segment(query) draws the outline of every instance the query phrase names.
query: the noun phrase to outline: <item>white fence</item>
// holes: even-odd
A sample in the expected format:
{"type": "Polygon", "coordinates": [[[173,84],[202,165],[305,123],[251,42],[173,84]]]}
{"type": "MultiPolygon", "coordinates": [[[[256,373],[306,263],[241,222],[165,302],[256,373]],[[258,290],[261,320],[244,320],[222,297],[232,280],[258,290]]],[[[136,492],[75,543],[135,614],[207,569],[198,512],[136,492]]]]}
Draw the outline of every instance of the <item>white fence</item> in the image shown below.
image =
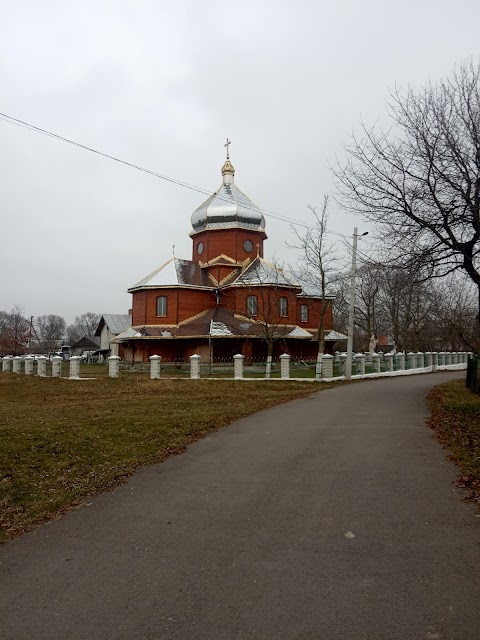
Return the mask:
{"type": "MultiPolygon", "coordinates": [[[[346,354],[323,355],[319,363],[307,363],[300,360],[292,361],[291,356],[285,353],[279,357],[279,371],[271,376],[268,362],[263,375],[258,365],[255,369],[245,363],[245,357],[241,354],[235,355],[230,363],[224,363],[215,369],[211,363],[202,363],[200,355],[191,355],[187,375],[193,379],[208,377],[240,380],[257,379],[271,379],[311,381],[327,381],[344,379],[346,354]]],[[[407,375],[433,372],[439,370],[449,370],[466,369],[468,358],[474,354],[468,352],[412,352],[408,353],[367,354],[361,353],[354,354],[352,379],[375,377],[407,375]]],[[[16,356],[4,356],[2,360],[2,372],[10,372],[18,374],[58,377],[62,377],[62,365],[68,364],[68,379],[80,380],[83,367],[88,368],[88,372],[83,378],[90,374],[95,377],[88,365],[83,365],[80,357],[73,356],[66,364],[61,357],[52,357],[50,366],[47,370],[47,358],[41,355],[37,358],[16,356]]],[[[163,368],[162,358],[158,355],[152,355],[144,373],[152,379],[169,378],[173,372],[166,362],[163,368]]],[[[108,369],[100,370],[113,379],[125,374],[120,358],[112,355],[108,360],[108,369]]],[[[133,365],[129,371],[138,372],[133,365]]]]}

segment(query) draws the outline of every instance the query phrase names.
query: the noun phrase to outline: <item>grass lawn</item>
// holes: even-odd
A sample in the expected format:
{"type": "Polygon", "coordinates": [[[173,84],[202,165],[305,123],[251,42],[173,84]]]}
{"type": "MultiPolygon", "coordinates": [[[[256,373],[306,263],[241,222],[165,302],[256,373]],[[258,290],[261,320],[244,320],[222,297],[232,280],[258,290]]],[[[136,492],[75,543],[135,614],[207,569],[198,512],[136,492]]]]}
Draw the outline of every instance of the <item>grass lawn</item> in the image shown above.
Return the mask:
{"type": "Polygon", "coordinates": [[[0,373],[0,540],[5,541],[81,503],[85,498],[121,483],[140,466],[160,461],[167,456],[181,452],[187,445],[211,431],[227,425],[238,418],[297,397],[303,397],[339,383],[315,385],[290,382],[245,382],[202,380],[151,380],[141,377],[77,381],[20,376],[9,373],[0,373]]]}
{"type": "Polygon", "coordinates": [[[444,384],[432,390],[429,396],[429,402],[432,413],[429,423],[434,430],[443,446],[450,450],[450,459],[457,463],[461,471],[461,475],[457,482],[458,486],[466,489],[468,493],[466,500],[480,504],[480,395],[476,395],[466,389],[464,380],[456,380],[444,384]]]}

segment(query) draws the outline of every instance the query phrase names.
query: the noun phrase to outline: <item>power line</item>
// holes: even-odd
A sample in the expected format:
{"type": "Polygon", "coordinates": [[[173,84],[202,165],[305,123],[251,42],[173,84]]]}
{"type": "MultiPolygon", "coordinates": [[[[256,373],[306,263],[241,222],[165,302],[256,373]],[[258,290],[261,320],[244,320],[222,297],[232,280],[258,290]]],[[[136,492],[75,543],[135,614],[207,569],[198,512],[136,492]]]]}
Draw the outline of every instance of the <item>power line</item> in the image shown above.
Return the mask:
{"type": "MultiPolygon", "coordinates": [[[[21,127],[36,133],[47,136],[68,144],[72,145],[127,166],[187,189],[209,196],[214,195],[211,191],[168,176],[147,168],[111,155],[65,137],[4,113],[0,112],[0,119],[10,124],[21,127]]],[[[266,216],[285,222],[294,226],[300,226],[305,228],[315,230],[314,226],[292,219],[269,210],[258,208],[254,208],[244,204],[244,207],[253,211],[259,210],[266,216]]],[[[340,233],[327,230],[325,233],[346,239],[351,239],[350,235],[340,233]]],[[[230,202],[230,200],[217,195],[218,199],[226,202],[230,202]]]]}
{"type": "MultiPolygon", "coordinates": [[[[125,165],[174,184],[203,194],[209,196],[213,195],[211,191],[165,175],[147,168],[111,155],[47,130],[0,112],[0,119],[6,122],[58,140],[72,145],[125,165]]],[[[291,224],[294,224],[308,228],[312,228],[311,226],[294,220],[271,211],[258,208],[265,214],[269,216],[291,224]]],[[[230,201],[217,195],[219,200],[230,202],[230,201]]],[[[251,210],[258,210],[244,204],[243,206],[251,210]]]]}

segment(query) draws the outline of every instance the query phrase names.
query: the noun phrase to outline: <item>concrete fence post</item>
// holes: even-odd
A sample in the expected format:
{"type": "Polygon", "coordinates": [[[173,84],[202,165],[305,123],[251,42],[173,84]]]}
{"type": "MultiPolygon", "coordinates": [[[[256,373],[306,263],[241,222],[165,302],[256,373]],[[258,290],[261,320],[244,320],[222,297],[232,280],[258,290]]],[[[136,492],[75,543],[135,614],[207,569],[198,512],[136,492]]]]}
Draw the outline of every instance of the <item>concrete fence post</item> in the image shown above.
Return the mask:
{"type": "Polygon", "coordinates": [[[445,364],[445,352],[439,352],[438,355],[438,366],[444,366],[445,364]]]}
{"type": "Polygon", "coordinates": [[[159,379],[160,377],[161,356],[157,355],[153,355],[149,357],[150,361],[150,379],[159,379]]]}
{"type": "Polygon", "coordinates": [[[10,356],[4,356],[2,359],[2,372],[7,372],[11,371],[12,363],[12,357],[10,356]]]}
{"type": "Polygon", "coordinates": [[[34,358],[27,356],[24,361],[25,363],[25,375],[33,375],[34,358]]]}
{"type": "Polygon", "coordinates": [[[380,367],[381,363],[380,354],[376,353],[372,353],[372,364],[373,372],[376,373],[380,373],[380,367]]]}
{"type": "Polygon", "coordinates": [[[110,345],[110,355],[113,356],[113,355],[118,356],[119,354],[119,345],[118,343],[110,342],[109,347],[110,345]]]}
{"type": "Polygon", "coordinates": [[[425,366],[425,361],[424,352],[417,352],[417,367],[420,368],[424,368],[425,366]]]}
{"type": "Polygon", "coordinates": [[[365,375],[365,358],[366,360],[365,354],[361,353],[357,353],[355,356],[356,372],[357,375],[365,375]]]}
{"type": "Polygon", "coordinates": [[[284,379],[289,379],[290,377],[290,363],[291,357],[289,354],[285,353],[280,356],[280,358],[281,378],[284,379]]]}
{"type": "Polygon", "coordinates": [[[439,360],[439,356],[438,352],[432,352],[432,369],[435,370],[438,368],[439,360]]]}
{"type": "Polygon", "coordinates": [[[316,380],[321,378],[322,366],[322,353],[318,352],[317,355],[316,359],[315,376],[316,380]]]}
{"type": "Polygon", "coordinates": [[[384,355],[385,365],[385,370],[390,372],[394,371],[393,353],[387,353],[384,355]]]}
{"type": "Polygon", "coordinates": [[[333,364],[334,356],[327,354],[323,354],[322,359],[322,378],[333,378],[333,364]]]}
{"type": "Polygon", "coordinates": [[[109,355],[108,360],[109,378],[118,378],[119,376],[119,369],[120,357],[118,356],[110,356],[109,355]]]}
{"type": "Polygon", "coordinates": [[[405,354],[402,352],[400,352],[396,354],[396,357],[398,365],[398,370],[404,370],[405,368],[405,354]]]}
{"type": "Polygon", "coordinates": [[[457,364],[458,362],[458,356],[457,352],[452,352],[451,355],[451,364],[457,364]]]}
{"type": "Polygon", "coordinates": [[[409,369],[415,369],[416,367],[416,363],[417,357],[416,359],[416,354],[412,352],[409,352],[407,355],[409,367],[409,369]]]}
{"type": "Polygon", "coordinates": [[[199,379],[200,377],[200,364],[201,356],[197,354],[194,354],[190,356],[190,375],[191,379],[199,379]]]}
{"type": "Polygon", "coordinates": [[[79,356],[73,356],[70,358],[69,365],[69,378],[72,379],[76,379],[80,378],[80,367],[81,357],[79,356]]]}
{"type": "Polygon", "coordinates": [[[237,354],[233,356],[234,366],[234,379],[243,379],[244,375],[244,364],[245,356],[242,354],[237,354]]]}
{"type": "Polygon", "coordinates": [[[451,363],[451,356],[450,352],[445,352],[444,357],[445,361],[444,362],[445,365],[450,365],[451,363]]]}
{"type": "Polygon", "coordinates": [[[46,361],[48,359],[44,356],[39,356],[37,359],[37,376],[42,377],[46,377],[46,361]]]}
{"type": "Polygon", "coordinates": [[[14,356],[13,359],[13,372],[18,374],[21,373],[21,368],[22,360],[21,356],[14,356]]]}
{"type": "Polygon", "coordinates": [[[428,367],[432,367],[433,365],[433,354],[430,352],[425,352],[425,366],[428,367]]]}
{"type": "Polygon", "coordinates": [[[59,356],[55,356],[51,358],[52,362],[52,377],[56,378],[61,376],[61,371],[63,359],[59,356]]]}

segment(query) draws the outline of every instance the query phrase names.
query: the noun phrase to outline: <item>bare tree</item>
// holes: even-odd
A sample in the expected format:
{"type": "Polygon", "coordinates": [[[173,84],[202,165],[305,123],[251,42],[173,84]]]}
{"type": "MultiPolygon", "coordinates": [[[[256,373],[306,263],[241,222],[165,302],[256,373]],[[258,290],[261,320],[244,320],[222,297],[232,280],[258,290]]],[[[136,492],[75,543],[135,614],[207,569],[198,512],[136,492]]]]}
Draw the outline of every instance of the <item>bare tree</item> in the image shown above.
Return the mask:
{"type": "Polygon", "coordinates": [[[414,267],[425,279],[463,270],[477,287],[477,318],[480,323],[480,66],[471,62],[455,68],[451,76],[438,84],[428,84],[419,90],[394,91],[389,111],[393,127],[387,132],[362,125],[362,135],[355,136],[348,149],[349,159],[345,165],[336,167],[335,173],[340,183],[343,204],[378,224],[383,241],[388,245],[392,262],[400,266],[414,267]]]}
{"type": "Polygon", "coordinates": [[[2,311],[0,322],[0,351],[5,354],[17,355],[21,355],[25,353],[29,344],[30,336],[30,322],[24,317],[22,307],[15,305],[9,314],[2,311]]]}
{"type": "MultiPolygon", "coordinates": [[[[275,342],[285,337],[291,330],[288,319],[288,298],[292,288],[297,288],[300,292],[301,286],[293,281],[276,261],[269,262],[261,258],[257,257],[238,278],[238,283],[242,285],[240,293],[241,297],[246,286],[249,293],[246,300],[246,315],[257,324],[267,349],[267,360],[266,377],[270,376],[272,359],[275,342]]],[[[226,299],[225,304],[235,309],[238,301],[230,301],[226,299]]],[[[236,297],[236,290],[233,286],[230,292],[236,297]]]]}
{"type": "Polygon", "coordinates": [[[64,338],[66,327],[66,323],[63,317],[53,314],[38,316],[35,323],[37,337],[41,345],[42,351],[49,352],[57,351],[58,343],[64,338]]]}
{"type": "Polygon", "coordinates": [[[312,298],[313,303],[317,305],[319,314],[318,331],[318,361],[324,352],[325,346],[325,330],[326,318],[330,311],[332,292],[332,281],[335,273],[338,269],[338,260],[334,252],[334,247],[327,237],[328,231],[328,211],[329,197],[325,194],[321,211],[317,212],[316,207],[308,206],[313,218],[313,225],[304,232],[300,232],[296,226],[291,227],[297,241],[292,244],[286,243],[289,247],[299,250],[301,254],[301,263],[299,267],[293,270],[296,277],[306,290],[316,294],[312,298]],[[330,292],[326,289],[330,287],[330,292]]]}
{"type": "Polygon", "coordinates": [[[376,264],[364,263],[358,270],[356,276],[356,309],[355,320],[357,327],[361,328],[362,340],[362,350],[366,350],[371,336],[379,334],[382,330],[379,322],[380,318],[379,310],[381,306],[379,303],[379,296],[382,283],[381,271],[376,264]]]}
{"type": "Polygon", "coordinates": [[[68,340],[70,344],[74,343],[84,337],[87,337],[93,340],[94,338],[95,331],[97,327],[101,316],[98,314],[92,312],[88,312],[75,317],[75,322],[67,327],[66,331],[68,340]]]}
{"type": "MultiPolygon", "coordinates": [[[[362,350],[366,350],[371,334],[391,336],[397,349],[402,350],[433,350],[453,348],[451,334],[446,329],[452,317],[453,308],[449,300],[447,304],[444,281],[421,282],[417,273],[376,262],[364,261],[358,268],[356,276],[356,297],[354,343],[362,350]]],[[[336,309],[339,323],[342,327],[346,327],[348,312],[348,294],[341,282],[337,289],[336,309]]]]}
{"type": "Polygon", "coordinates": [[[455,274],[448,278],[438,292],[438,310],[436,326],[437,346],[445,350],[462,350],[466,348],[480,354],[480,337],[476,320],[476,297],[474,287],[463,274],[455,274]]]}

